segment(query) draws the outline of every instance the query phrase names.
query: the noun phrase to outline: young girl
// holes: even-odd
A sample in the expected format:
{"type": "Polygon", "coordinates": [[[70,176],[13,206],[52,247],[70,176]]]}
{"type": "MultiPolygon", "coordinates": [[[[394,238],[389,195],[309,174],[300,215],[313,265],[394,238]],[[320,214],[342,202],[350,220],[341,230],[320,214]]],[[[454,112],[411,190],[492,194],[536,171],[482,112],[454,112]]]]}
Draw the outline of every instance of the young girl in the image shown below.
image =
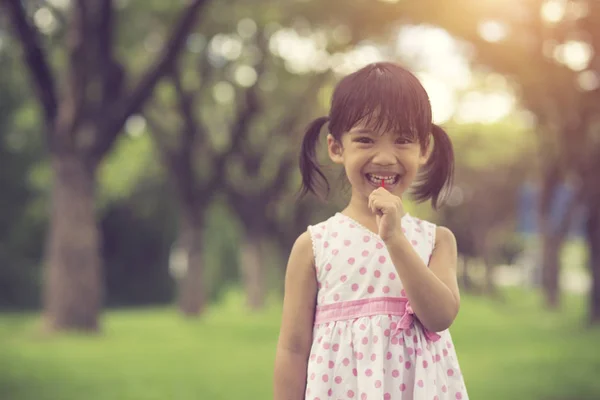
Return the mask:
{"type": "Polygon", "coordinates": [[[329,116],[319,118],[310,125],[304,137],[300,162],[304,193],[316,193],[317,177],[329,187],[317,162],[315,149],[322,126],[329,124],[327,143],[329,156],[333,162],[342,165],[352,188],[348,207],[322,223],[312,226],[296,240],[287,267],[282,322],[277,352],[274,380],[275,400],[324,400],[328,399],[393,400],[451,400],[468,398],[451,337],[448,331],[458,312],[460,299],[456,276],[457,253],[455,238],[449,230],[411,216],[404,210],[402,198],[411,188],[416,199],[420,201],[431,199],[434,207],[439,205],[442,193],[451,183],[454,162],[452,146],[447,134],[432,122],[431,106],[426,92],[414,75],[399,66],[389,63],[375,63],[342,79],[334,91],[329,116]]]}

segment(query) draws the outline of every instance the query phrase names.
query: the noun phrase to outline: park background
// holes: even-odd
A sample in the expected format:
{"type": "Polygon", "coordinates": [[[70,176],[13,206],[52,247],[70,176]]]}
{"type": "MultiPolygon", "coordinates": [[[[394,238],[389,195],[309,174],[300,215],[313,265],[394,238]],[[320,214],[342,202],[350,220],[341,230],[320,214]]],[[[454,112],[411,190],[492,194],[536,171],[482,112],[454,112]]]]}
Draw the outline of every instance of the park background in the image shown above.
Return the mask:
{"type": "MultiPolygon", "coordinates": [[[[379,59],[398,62],[417,73],[431,97],[435,122],[447,128],[456,149],[456,178],[446,206],[435,213],[428,204],[407,203],[411,213],[452,229],[458,239],[462,309],[451,330],[472,400],[591,400],[600,398],[600,180],[600,2],[593,0],[73,0],[0,0],[0,400],[36,400],[269,399],[287,256],[296,237],[310,224],[326,219],[348,200],[344,190],[324,204],[311,197],[298,202],[298,152],[303,130],[311,119],[326,114],[333,86],[344,75],[379,59]]],[[[336,178],[340,171],[330,167],[327,173],[336,178]]]]}

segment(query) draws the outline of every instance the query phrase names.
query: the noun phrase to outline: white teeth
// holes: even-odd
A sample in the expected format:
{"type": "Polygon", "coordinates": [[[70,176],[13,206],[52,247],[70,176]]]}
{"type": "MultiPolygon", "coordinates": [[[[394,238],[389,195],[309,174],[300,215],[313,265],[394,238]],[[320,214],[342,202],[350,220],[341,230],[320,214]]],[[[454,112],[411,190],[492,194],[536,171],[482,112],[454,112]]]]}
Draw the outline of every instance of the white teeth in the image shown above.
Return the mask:
{"type": "Polygon", "coordinates": [[[397,179],[397,175],[391,176],[381,176],[369,174],[367,174],[368,179],[373,183],[379,185],[383,181],[386,185],[391,185],[395,183],[397,179]]]}

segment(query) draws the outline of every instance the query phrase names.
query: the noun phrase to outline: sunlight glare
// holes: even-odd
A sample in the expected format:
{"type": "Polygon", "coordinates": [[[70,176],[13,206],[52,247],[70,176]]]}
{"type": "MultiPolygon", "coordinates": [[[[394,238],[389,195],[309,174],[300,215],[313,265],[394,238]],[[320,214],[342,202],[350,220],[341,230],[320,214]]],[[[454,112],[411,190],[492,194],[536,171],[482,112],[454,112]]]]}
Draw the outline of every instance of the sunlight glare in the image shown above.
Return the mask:
{"type": "Polygon", "coordinates": [[[485,40],[492,43],[498,42],[506,38],[508,34],[508,27],[504,23],[497,21],[490,20],[479,23],[478,30],[480,36],[485,40]]]}
{"type": "Polygon", "coordinates": [[[579,41],[569,41],[561,45],[560,45],[555,48],[554,56],[557,61],[565,65],[575,71],[582,71],[588,67],[593,55],[593,49],[591,45],[585,42],[579,41]]]}
{"type": "Polygon", "coordinates": [[[541,14],[544,20],[550,23],[555,23],[559,22],[564,18],[566,10],[566,5],[564,0],[548,0],[542,5],[541,10],[541,14]]]}
{"type": "Polygon", "coordinates": [[[440,125],[450,120],[455,112],[456,105],[456,101],[454,97],[453,90],[444,82],[427,73],[418,74],[418,77],[429,96],[431,104],[434,123],[440,125]]]}
{"type": "Polygon", "coordinates": [[[483,93],[478,91],[474,91],[469,93],[460,101],[457,112],[455,116],[457,122],[462,123],[472,123],[477,122],[491,124],[507,116],[513,109],[515,104],[515,100],[510,94],[501,92],[495,93],[483,93]]]}

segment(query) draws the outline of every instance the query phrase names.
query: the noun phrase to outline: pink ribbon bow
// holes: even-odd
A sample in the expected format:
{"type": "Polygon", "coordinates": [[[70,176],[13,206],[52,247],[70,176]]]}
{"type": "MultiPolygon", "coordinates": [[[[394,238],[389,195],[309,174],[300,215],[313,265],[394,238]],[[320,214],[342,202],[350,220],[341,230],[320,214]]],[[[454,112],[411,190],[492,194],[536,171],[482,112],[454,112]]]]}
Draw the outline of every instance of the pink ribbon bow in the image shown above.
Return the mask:
{"type": "MultiPolygon", "coordinates": [[[[398,324],[396,329],[395,334],[398,334],[402,332],[402,330],[410,329],[418,320],[415,316],[414,312],[408,301],[406,304],[405,312],[398,324]]],[[[435,332],[429,331],[423,326],[424,333],[427,341],[435,342],[441,338],[441,336],[435,332]]]]}

